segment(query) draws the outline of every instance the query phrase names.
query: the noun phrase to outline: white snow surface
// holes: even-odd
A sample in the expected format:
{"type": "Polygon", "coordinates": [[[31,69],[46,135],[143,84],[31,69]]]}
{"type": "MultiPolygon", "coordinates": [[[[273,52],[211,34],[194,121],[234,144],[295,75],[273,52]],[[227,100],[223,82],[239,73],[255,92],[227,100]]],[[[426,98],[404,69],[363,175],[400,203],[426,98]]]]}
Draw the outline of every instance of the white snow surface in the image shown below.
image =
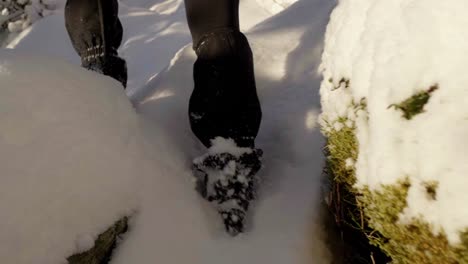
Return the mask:
{"type": "Polygon", "coordinates": [[[274,14],[276,14],[282,11],[286,8],[293,4],[294,3],[298,1],[296,0],[256,0],[260,5],[271,13],[274,14]]]}
{"type": "MultiPolygon", "coordinates": [[[[120,50],[127,61],[129,69],[129,86],[127,93],[139,115],[136,126],[123,123],[131,133],[137,133],[137,142],[132,160],[136,159],[137,168],[128,175],[137,185],[135,194],[138,198],[137,212],[131,220],[130,230],[119,245],[112,259],[112,264],[129,263],[160,263],[165,264],[200,263],[292,263],[330,263],[330,254],[325,246],[323,230],[319,220],[320,180],[323,166],[322,147],[324,143],[317,124],[320,109],[318,93],[321,77],[317,74],[325,28],[334,2],[325,0],[300,0],[275,15],[257,1],[241,1],[241,23],[247,34],[254,52],[258,91],[263,109],[263,121],[256,145],[264,151],[264,168],[259,174],[262,180],[259,197],[251,209],[246,233],[233,239],[225,234],[220,217],[212,206],[200,198],[194,190],[190,168],[192,160],[208,151],[196,140],[190,129],[187,115],[189,97],[193,86],[192,69],[195,58],[185,20],[183,0],[141,0],[136,1],[121,1],[121,16],[125,31],[124,41],[120,50]]],[[[62,93],[61,86],[67,86],[66,92],[73,88],[92,87],[81,92],[89,97],[95,92],[99,102],[107,107],[114,105],[115,98],[124,94],[116,82],[106,77],[71,66],[63,62],[45,61],[39,69],[44,78],[29,87],[50,87],[49,80],[59,79],[63,85],[55,85],[55,91],[36,104],[48,104],[47,97],[62,93]],[[102,86],[107,91],[113,89],[113,95],[106,99],[97,92],[102,86]],[[71,75],[62,74],[61,69],[71,75]]],[[[79,61],[70,45],[64,28],[62,15],[53,15],[38,22],[9,46],[17,54],[31,53],[57,57],[77,65],[79,61]]],[[[73,221],[85,221],[91,225],[73,236],[76,251],[90,247],[89,236],[111,224],[116,216],[111,212],[103,212],[109,219],[105,224],[95,220],[92,216],[79,214],[73,221]]],[[[34,242],[35,237],[31,237],[30,247],[36,250],[50,249],[56,256],[67,257],[71,250],[51,246],[51,241],[40,244],[34,242]]],[[[61,113],[71,99],[62,101],[62,105],[50,105],[51,113],[61,113]]],[[[87,102],[76,96],[73,103],[81,106],[84,112],[87,108],[87,102]]],[[[131,115],[132,109],[128,107],[123,114],[118,111],[112,117],[131,115]]],[[[116,200],[124,197],[109,190],[108,195],[116,200]]],[[[57,157],[51,167],[60,167],[62,159],[57,157]]],[[[33,191],[24,198],[29,201],[37,199],[33,191]]],[[[117,209],[135,208],[123,202],[117,209]]],[[[35,259],[45,259],[41,252],[36,252],[35,259]]],[[[124,161],[127,156],[124,152],[116,154],[124,161]]],[[[8,257],[14,257],[15,252],[4,251],[8,257]]],[[[15,98],[10,103],[20,104],[22,100],[15,98]]],[[[108,161],[117,166],[120,161],[108,161]]],[[[16,212],[15,218],[24,215],[16,212]]],[[[37,99],[24,94],[30,100],[37,99]]],[[[48,135],[40,135],[44,139],[48,139],[48,135]]],[[[90,181],[75,179],[81,183],[90,181]]]]}
{"type": "Polygon", "coordinates": [[[468,76],[465,72],[468,55],[468,6],[465,0],[440,1],[434,0],[341,0],[333,12],[327,29],[322,67],[324,78],[321,89],[323,112],[322,118],[333,126],[341,116],[355,122],[359,147],[359,157],[356,163],[358,187],[367,185],[372,189],[378,189],[381,184],[392,184],[409,176],[411,184],[407,201],[408,205],[399,219],[405,223],[416,217],[421,217],[433,225],[435,233],[443,229],[452,243],[459,243],[459,232],[468,227],[468,208],[464,204],[468,199],[466,188],[468,184],[468,119],[468,76]],[[389,106],[403,101],[418,92],[423,91],[436,84],[440,87],[431,96],[422,113],[409,120],[404,119],[401,112],[389,106]],[[438,182],[436,201],[427,194],[424,185],[432,181],[438,182]],[[350,106],[352,102],[357,103],[366,97],[368,113],[362,111],[354,112],[350,106]],[[350,88],[337,88],[341,78],[350,79],[350,88]]]}

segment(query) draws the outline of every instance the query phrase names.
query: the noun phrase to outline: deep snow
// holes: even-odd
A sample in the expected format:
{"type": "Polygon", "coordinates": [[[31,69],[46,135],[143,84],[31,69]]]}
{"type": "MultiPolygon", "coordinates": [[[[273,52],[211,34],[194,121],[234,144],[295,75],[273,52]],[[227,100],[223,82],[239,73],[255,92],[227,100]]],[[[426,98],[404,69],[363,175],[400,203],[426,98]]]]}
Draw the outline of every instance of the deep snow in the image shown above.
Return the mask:
{"type": "MultiPolygon", "coordinates": [[[[247,32],[254,52],[258,90],[263,109],[264,117],[257,143],[264,151],[264,168],[260,173],[263,182],[259,199],[251,210],[248,232],[240,237],[230,238],[224,233],[221,221],[213,208],[198,197],[193,188],[190,169],[191,160],[206,151],[192,135],[187,118],[188,99],[193,86],[192,67],[195,58],[186,26],[181,0],[153,1],[123,1],[121,12],[126,34],[121,50],[128,62],[130,77],[128,95],[143,121],[139,130],[141,143],[138,155],[144,155],[139,161],[139,168],[132,173],[138,186],[136,193],[139,198],[138,212],[132,220],[130,231],[115,253],[112,263],[240,263],[329,263],[329,253],[325,246],[323,230],[319,223],[320,179],[323,166],[322,147],[324,143],[317,124],[317,118],[320,111],[318,92],[320,77],[317,73],[322,47],[323,36],[334,1],[316,0],[301,0],[275,15],[260,1],[242,1],[241,20],[250,26],[262,22],[247,32]]],[[[32,29],[21,36],[10,47],[20,54],[27,52],[62,58],[78,65],[78,60],[68,41],[63,25],[63,18],[59,14],[44,19],[35,24],[32,29]]],[[[91,74],[75,67],[74,73],[77,86],[87,86],[90,82],[108,77],[87,78],[91,74]]],[[[52,65],[49,72],[43,66],[44,78],[37,82],[37,90],[50,85],[48,75],[59,77],[52,65]]],[[[124,94],[110,79],[108,86],[120,91],[115,94],[124,94]]],[[[113,100],[99,97],[103,104],[111,104],[113,100]]],[[[58,106],[54,111],[59,117],[63,111],[58,106]]],[[[65,256],[68,252],[57,250],[56,254],[65,256]]],[[[26,199],[35,199],[33,191],[26,199]]],[[[35,246],[47,247],[47,243],[35,246]]]]}

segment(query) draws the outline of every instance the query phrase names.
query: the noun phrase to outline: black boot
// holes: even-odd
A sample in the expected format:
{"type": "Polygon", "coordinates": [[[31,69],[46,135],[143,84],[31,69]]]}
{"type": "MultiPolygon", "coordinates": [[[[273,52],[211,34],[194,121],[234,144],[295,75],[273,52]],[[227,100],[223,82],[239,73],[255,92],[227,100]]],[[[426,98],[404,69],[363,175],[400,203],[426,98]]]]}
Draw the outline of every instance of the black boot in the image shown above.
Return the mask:
{"type": "Polygon", "coordinates": [[[261,167],[262,150],[255,149],[255,138],[258,132],[262,115],[255,84],[253,57],[247,38],[239,31],[239,0],[185,0],[188,24],[191,32],[197,59],[194,66],[194,80],[195,86],[189,104],[189,117],[192,130],[201,142],[209,149],[208,153],[194,160],[193,165],[197,190],[206,199],[214,204],[222,217],[227,232],[232,235],[236,235],[244,230],[244,219],[250,204],[255,197],[256,181],[256,174],[261,167]]]}
{"type": "Polygon", "coordinates": [[[252,52],[245,36],[237,30],[227,28],[214,31],[204,35],[194,47],[198,57],[194,66],[194,82],[195,86],[189,104],[189,115],[191,127],[194,133],[206,147],[210,147],[212,139],[219,137],[234,140],[238,147],[247,147],[254,148],[254,141],[259,129],[262,114],[256,90],[252,52]]]}
{"type": "Polygon", "coordinates": [[[118,56],[117,50],[121,43],[122,39],[122,26],[118,18],[118,5],[117,0],[68,0],[65,9],[65,15],[66,27],[72,43],[75,49],[80,56],[84,68],[98,72],[111,77],[119,81],[125,88],[127,81],[127,73],[126,62],[118,56]]]}
{"type": "Polygon", "coordinates": [[[226,230],[230,235],[236,235],[244,231],[244,220],[248,209],[255,196],[257,179],[256,175],[262,166],[261,161],[262,151],[255,148],[254,141],[259,129],[262,114],[256,91],[252,53],[246,37],[236,29],[228,28],[222,28],[211,32],[202,36],[194,46],[198,58],[194,66],[194,79],[195,87],[190,99],[189,112],[191,127],[194,133],[206,147],[210,148],[207,154],[194,160],[193,165],[197,191],[207,200],[214,204],[223,219],[226,230]],[[220,153],[219,146],[224,149],[220,153]]]}

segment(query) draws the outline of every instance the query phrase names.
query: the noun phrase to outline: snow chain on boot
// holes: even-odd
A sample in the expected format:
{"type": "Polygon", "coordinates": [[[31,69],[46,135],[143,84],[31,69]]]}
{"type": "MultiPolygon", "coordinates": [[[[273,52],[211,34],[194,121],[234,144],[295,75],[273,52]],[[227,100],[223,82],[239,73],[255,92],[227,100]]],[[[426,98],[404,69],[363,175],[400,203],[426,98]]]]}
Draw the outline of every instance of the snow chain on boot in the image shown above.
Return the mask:
{"type": "Polygon", "coordinates": [[[195,160],[193,164],[194,174],[196,178],[196,189],[205,199],[213,203],[216,207],[223,219],[226,231],[231,235],[235,236],[243,231],[245,216],[251,202],[255,197],[256,186],[257,180],[255,175],[261,169],[261,157],[263,153],[261,149],[254,149],[239,156],[228,153],[208,154],[195,160]]]}

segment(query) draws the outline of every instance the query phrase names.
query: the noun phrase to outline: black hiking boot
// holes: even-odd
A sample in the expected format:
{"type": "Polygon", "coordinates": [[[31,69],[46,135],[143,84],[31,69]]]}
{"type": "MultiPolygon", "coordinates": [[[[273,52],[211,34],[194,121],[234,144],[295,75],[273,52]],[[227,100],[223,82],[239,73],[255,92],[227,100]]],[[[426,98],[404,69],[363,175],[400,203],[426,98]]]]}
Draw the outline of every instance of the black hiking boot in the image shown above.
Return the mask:
{"type": "Polygon", "coordinates": [[[121,43],[123,30],[120,22],[118,18],[118,4],[117,0],[67,0],[65,11],[65,15],[66,27],[73,46],[81,58],[82,66],[87,69],[95,71],[111,77],[117,80],[125,87],[127,82],[127,69],[125,60],[118,56],[117,50],[121,43]]]}
{"type": "Polygon", "coordinates": [[[252,52],[246,37],[239,31],[232,29],[220,29],[204,35],[194,47],[198,57],[194,65],[194,82],[195,86],[189,102],[189,115],[192,131],[206,147],[211,147],[211,140],[217,137],[230,138],[234,140],[237,146],[254,148],[254,141],[259,129],[262,114],[256,90],[252,52]]]}
{"type": "Polygon", "coordinates": [[[222,218],[226,230],[230,235],[234,236],[244,231],[244,224],[247,211],[255,196],[257,178],[256,174],[261,167],[261,161],[262,151],[255,148],[254,141],[259,129],[262,114],[256,90],[252,52],[247,39],[237,28],[221,28],[201,36],[194,45],[197,57],[194,67],[194,80],[195,86],[189,104],[189,117],[192,130],[201,142],[209,149],[207,154],[193,161],[193,169],[196,180],[196,189],[204,198],[214,204],[222,218]],[[219,144],[225,146],[226,142],[231,146],[219,152],[219,144]]]}

